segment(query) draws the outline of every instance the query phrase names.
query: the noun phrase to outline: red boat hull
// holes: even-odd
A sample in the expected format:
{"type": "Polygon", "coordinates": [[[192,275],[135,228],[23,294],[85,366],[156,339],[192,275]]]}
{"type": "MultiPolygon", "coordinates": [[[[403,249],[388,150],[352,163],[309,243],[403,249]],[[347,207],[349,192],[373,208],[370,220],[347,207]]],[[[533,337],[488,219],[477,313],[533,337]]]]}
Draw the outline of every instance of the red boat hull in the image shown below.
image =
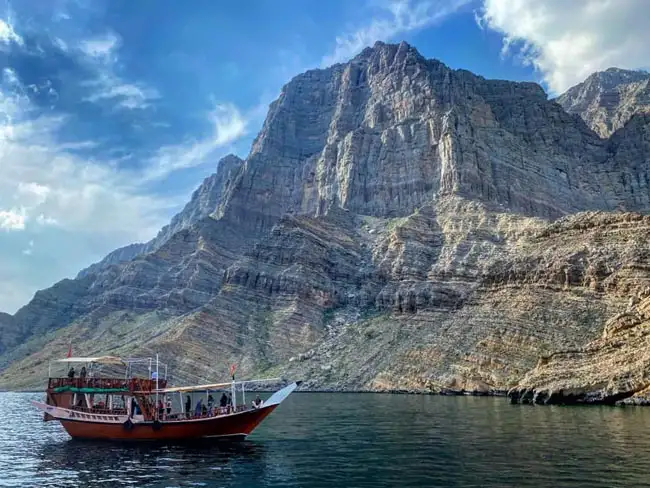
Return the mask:
{"type": "Polygon", "coordinates": [[[278,405],[272,405],[254,410],[249,410],[235,414],[201,419],[174,421],[163,421],[155,426],[152,422],[132,424],[131,428],[126,428],[123,424],[113,423],[92,422],[79,420],[60,420],[61,424],[72,438],[80,439],[137,441],[146,440],[179,440],[203,438],[244,438],[254,430],[261,421],[275,409],[278,405]]]}

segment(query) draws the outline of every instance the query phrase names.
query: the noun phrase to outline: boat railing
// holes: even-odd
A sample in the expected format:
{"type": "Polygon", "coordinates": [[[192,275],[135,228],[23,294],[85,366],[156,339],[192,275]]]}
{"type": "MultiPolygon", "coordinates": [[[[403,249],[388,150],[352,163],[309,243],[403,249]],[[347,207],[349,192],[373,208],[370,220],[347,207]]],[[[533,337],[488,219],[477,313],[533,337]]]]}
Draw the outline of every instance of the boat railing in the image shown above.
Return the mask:
{"type": "MultiPolygon", "coordinates": [[[[131,391],[137,391],[148,392],[156,389],[156,380],[137,378],[124,379],[108,378],[101,378],[81,377],[73,378],[66,377],[62,378],[49,378],[48,383],[48,389],[53,389],[66,387],[73,388],[113,389],[119,389],[131,391]]],[[[163,388],[167,381],[158,379],[158,386],[163,388]]]]}
{"type": "Polygon", "coordinates": [[[76,406],[70,406],[69,410],[91,414],[102,415],[126,415],[128,411],[124,408],[117,407],[112,409],[108,408],[100,407],[91,407],[91,408],[76,406]]]}
{"type": "Polygon", "coordinates": [[[229,414],[242,412],[248,410],[247,405],[239,405],[235,407],[213,407],[211,411],[197,415],[192,412],[180,413],[175,413],[167,415],[161,415],[161,419],[172,420],[188,419],[189,420],[194,419],[211,418],[229,414]]]}

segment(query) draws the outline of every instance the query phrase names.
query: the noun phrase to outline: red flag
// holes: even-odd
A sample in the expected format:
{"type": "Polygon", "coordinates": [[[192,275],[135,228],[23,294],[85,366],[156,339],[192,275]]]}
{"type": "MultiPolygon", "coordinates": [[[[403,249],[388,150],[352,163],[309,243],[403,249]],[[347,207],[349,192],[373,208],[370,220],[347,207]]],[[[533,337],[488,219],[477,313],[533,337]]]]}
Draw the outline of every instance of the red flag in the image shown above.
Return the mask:
{"type": "Polygon", "coordinates": [[[70,342],[69,347],[66,357],[69,358],[72,356],[72,346],[70,342]]]}
{"type": "Polygon", "coordinates": [[[234,376],[236,369],[236,365],[234,364],[233,363],[230,367],[230,373],[234,381],[234,376]]]}

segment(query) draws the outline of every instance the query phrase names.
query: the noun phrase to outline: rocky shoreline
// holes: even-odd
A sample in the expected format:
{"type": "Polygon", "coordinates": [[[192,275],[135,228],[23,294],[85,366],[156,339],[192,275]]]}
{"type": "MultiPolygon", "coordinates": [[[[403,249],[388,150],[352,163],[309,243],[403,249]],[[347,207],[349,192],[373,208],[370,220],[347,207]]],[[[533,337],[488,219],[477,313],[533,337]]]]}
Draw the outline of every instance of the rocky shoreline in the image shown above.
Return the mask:
{"type": "Polygon", "coordinates": [[[650,288],[645,288],[630,298],[626,311],[618,314],[606,323],[601,337],[580,348],[562,351],[540,358],[536,366],[507,394],[513,403],[554,404],[638,405],[645,406],[650,404],[650,288]]]}

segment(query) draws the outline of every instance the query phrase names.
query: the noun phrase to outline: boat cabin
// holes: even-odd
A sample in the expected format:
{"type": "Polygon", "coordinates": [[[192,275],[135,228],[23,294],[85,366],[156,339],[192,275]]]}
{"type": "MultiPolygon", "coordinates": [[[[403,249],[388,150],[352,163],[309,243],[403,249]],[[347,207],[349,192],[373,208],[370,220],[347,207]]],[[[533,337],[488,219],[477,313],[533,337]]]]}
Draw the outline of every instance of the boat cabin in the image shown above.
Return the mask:
{"type": "MultiPolygon", "coordinates": [[[[220,416],[263,407],[263,402],[256,398],[247,406],[245,384],[280,381],[279,378],[206,384],[178,387],[168,387],[167,366],[152,358],[137,358],[123,359],[112,356],[96,357],[70,357],[52,362],[59,372],[53,376],[51,362],[46,397],[46,405],[69,410],[71,418],[84,421],[122,421],[126,418],[136,423],[155,421],[167,422],[220,416]]],[[[46,411],[43,420],[54,420],[53,416],[46,411]]]]}
{"type": "MultiPolygon", "coordinates": [[[[56,369],[69,368],[67,372],[53,376],[51,362],[46,395],[46,404],[75,411],[80,419],[91,420],[106,416],[125,416],[145,420],[153,418],[155,406],[152,396],[158,389],[167,387],[166,365],[164,365],[165,374],[162,378],[158,378],[159,363],[155,370],[153,358],[124,360],[113,356],[103,356],[101,357],[71,357],[54,361],[56,369]],[[137,366],[145,370],[143,374],[137,375],[137,366]]],[[[51,420],[46,412],[46,420],[51,420]]]]}

